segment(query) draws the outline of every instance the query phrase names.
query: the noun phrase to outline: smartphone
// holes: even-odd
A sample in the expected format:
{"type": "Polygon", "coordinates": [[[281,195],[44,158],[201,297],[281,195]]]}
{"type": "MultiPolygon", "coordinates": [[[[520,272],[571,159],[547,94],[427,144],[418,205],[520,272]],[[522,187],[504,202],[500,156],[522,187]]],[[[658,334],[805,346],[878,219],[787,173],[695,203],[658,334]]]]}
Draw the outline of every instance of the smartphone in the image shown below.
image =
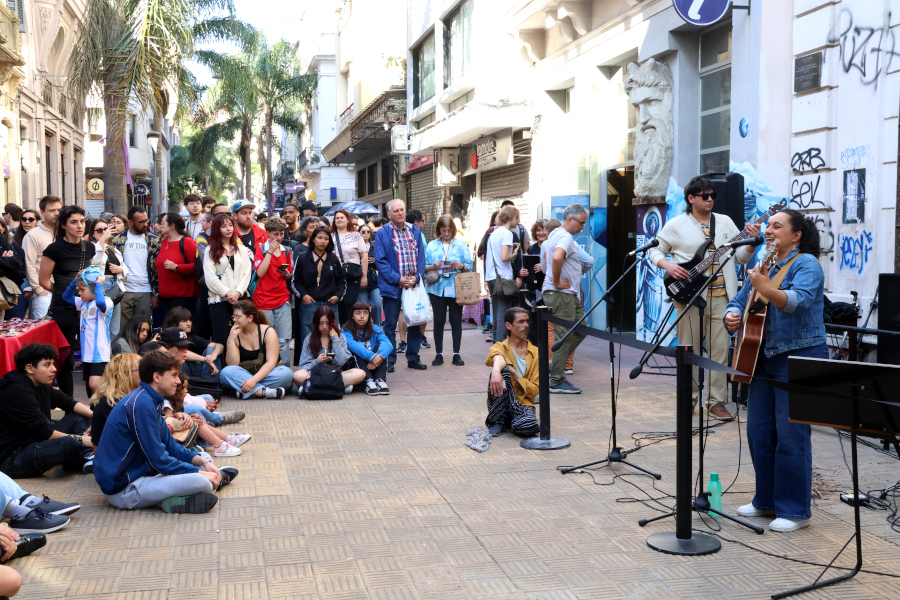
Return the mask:
{"type": "Polygon", "coordinates": [[[288,269],[288,265],[286,263],[279,265],[276,269],[277,271],[286,272],[288,269]]]}
{"type": "Polygon", "coordinates": [[[161,328],[153,328],[151,331],[151,339],[155,338],[156,336],[160,335],[161,331],[161,328]]]}
{"type": "Polygon", "coordinates": [[[335,352],[326,352],[324,353],[327,357],[331,358],[334,358],[335,356],[335,352]]]}

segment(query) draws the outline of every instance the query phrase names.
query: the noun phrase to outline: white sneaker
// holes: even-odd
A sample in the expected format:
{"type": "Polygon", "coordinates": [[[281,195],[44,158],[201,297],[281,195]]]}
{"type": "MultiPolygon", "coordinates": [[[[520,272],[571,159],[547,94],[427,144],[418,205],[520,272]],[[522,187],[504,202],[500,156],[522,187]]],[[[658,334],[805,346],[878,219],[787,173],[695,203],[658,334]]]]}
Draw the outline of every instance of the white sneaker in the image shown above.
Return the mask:
{"type": "Polygon", "coordinates": [[[378,395],[380,392],[378,385],[374,379],[371,379],[366,382],[365,392],[369,395],[378,395]]]}
{"type": "Polygon", "coordinates": [[[242,452],[240,449],[226,442],[222,444],[214,450],[214,456],[219,457],[231,457],[240,455],[242,452]]]}
{"type": "Polygon", "coordinates": [[[226,442],[238,448],[251,439],[252,435],[246,434],[235,433],[233,434],[229,434],[226,438],[226,442]]]}
{"type": "Polygon", "coordinates": [[[778,532],[791,532],[807,526],[809,525],[809,520],[797,520],[797,521],[781,518],[777,518],[769,524],[769,529],[778,532]]]}
{"type": "Polygon", "coordinates": [[[389,395],[390,393],[389,388],[386,381],[377,378],[376,383],[378,386],[380,395],[389,395]]]}
{"type": "Polygon", "coordinates": [[[566,375],[570,375],[574,374],[574,373],[573,369],[564,369],[564,374],[566,375]]]}
{"type": "Polygon", "coordinates": [[[349,386],[345,387],[345,392],[344,390],[345,395],[353,392],[353,385],[347,385],[349,386]]]}
{"type": "Polygon", "coordinates": [[[774,516],[776,512],[772,511],[764,511],[757,508],[752,503],[739,507],[737,510],[738,515],[746,517],[759,517],[774,516]]]}
{"type": "Polygon", "coordinates": [[[262,397],[268,399],[280,399],[284,397],[285,393],[285,389],[281,387],[277,387],[273,388],[262,388],[262,397]]]}

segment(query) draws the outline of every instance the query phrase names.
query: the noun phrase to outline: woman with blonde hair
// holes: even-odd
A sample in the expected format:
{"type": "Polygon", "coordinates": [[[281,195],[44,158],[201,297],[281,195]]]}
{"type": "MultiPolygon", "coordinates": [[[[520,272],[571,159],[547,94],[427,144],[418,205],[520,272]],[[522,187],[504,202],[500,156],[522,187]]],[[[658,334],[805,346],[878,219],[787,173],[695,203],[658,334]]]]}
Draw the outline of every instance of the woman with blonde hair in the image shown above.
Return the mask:
{"type": "Polygon", "coordinates": [[[111,357],[102,376],[99,384],[91,399],[93,413],[91,425],[91,438],[95,451],[99,441],[104,427],[113,407],[124,397],[140,385],[138,366],[141,357],[137,354],[131,353],[123,353],[111,357]]]}

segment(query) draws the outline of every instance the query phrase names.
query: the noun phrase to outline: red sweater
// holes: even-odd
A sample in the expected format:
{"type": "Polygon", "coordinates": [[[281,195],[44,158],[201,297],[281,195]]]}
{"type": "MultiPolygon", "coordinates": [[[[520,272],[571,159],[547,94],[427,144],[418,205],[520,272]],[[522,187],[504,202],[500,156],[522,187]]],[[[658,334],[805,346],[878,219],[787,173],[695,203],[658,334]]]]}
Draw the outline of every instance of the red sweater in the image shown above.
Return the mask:
{"type": "Polygon", "coordinates": [[[159,295],[164,298],[189,297],[197,297],[198,293],[195,275],[195,259],[197,255],[197,246],[195,241],[186,235],[183,239],[184,255],[180,250],[180,242],[170,242],[164,237],[161,242],[159,254],[155,262],[155,266],[159,279],[159,295]],[[167,260],[174,262],[178,266],[176,271],[166,269],[164,265],[167,260]]]}

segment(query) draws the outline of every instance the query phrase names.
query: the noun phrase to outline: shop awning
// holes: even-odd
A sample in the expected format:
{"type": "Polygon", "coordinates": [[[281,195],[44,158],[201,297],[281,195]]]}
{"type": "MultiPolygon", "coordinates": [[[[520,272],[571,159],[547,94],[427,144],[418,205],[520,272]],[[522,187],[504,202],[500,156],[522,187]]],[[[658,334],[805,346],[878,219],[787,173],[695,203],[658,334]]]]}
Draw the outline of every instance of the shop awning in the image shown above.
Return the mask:
{"type": "Polygon", "coordinates": [[[386,151],[390,146],[390,130],[385,130],[384,125],[404,124],[406,120],[406,87],[393,86],[378,96],[353,118],[347,128],[322,150],[323,158],[329,162],[348,163],[365,161],[373,153],[386,151]]]}

